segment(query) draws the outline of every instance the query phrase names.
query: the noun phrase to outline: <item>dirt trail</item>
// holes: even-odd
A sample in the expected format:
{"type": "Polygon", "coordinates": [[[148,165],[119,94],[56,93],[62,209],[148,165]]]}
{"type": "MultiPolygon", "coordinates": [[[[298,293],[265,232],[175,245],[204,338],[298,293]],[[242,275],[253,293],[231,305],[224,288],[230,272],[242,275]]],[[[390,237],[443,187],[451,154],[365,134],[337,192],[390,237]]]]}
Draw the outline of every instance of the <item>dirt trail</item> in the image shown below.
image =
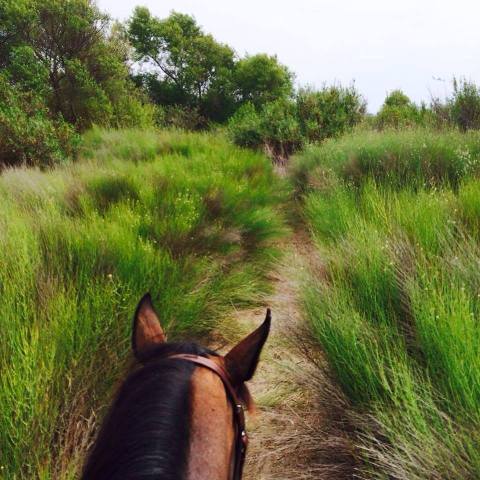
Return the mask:
{"type": "MultiPolygon", "coordinates": [[[[346,435],[339,426],[343,421],[342,400],[329,379],[324,376],[323,360],[318,349],[309,339],[302,316],[299,296],[303,273],[307,268],[324,269],[306,233],[300,232],[292,235],[284,247],[285,255],[273,276],[274,292],[265,302],[272,310],[272,332],[264,350],[260,364],[250,388],[257,405],[258,413],[249,417],[248,425],[251,438],[244,478],[248,480],[337,479],[352,478],[354,465],[351,446],[346,435]]],[[[246,334],[261,323],[265,314],[265,307],[255,309],[238,311],[235,316],[240,330],[246,334]]]]}

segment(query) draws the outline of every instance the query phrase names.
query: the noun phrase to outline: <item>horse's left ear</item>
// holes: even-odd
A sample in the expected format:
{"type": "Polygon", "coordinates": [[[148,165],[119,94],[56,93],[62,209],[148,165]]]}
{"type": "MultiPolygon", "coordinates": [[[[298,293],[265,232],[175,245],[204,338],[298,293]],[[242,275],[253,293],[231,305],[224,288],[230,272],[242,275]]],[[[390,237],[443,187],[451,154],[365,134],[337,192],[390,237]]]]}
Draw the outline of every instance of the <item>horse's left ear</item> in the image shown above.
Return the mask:
{"type": "Polygon", "coordinates": [[[166,342],[166,336],[161,326],[160,321],[153,305],[149,292],[143,296],[138,305],[135,313],[132,336],[132,348],[135,355],[138,360],[142,360],[145,354],[157,345],[166,342]]]}
{"type": "Polygon", "coordinates": [[[262,325],[236,345],[225,357],[225,362],[226,368],[231,377],[234,384],[239,385],[244,382],[250,380],[254,375],[259,359],[261,351],[270,331],[271,317],[270,309],[267,309],[266,318],[262,325]]]}

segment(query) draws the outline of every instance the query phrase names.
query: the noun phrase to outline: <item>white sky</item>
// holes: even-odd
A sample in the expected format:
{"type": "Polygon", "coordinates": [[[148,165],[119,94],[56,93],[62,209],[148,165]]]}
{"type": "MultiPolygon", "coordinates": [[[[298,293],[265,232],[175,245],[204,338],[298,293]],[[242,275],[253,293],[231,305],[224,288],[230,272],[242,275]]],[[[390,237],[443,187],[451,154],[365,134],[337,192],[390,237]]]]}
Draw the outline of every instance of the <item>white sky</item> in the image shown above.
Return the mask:
{"type": "Polygon", "coordinates": [[[279,60],[295,72],[297,84],[319,86],[337,81],[347,85],[353,80],[368,102],[368,111],[375,112],[381,104],[387,92],[400,87],[415,101],[430,100],[430,93],[443,97],[451,88],[452,75],[463,76],[480,84],[480,0],[474,0],[240,0],[97,0],[99,7],[121,21],[128,18],[136,5],[147,6],[155,16],[164,17],[172,10],[193,15],[206,32],[211,33],[216,39],[233,47],[239,55],[263,52],[278,55],[279,60]]]}

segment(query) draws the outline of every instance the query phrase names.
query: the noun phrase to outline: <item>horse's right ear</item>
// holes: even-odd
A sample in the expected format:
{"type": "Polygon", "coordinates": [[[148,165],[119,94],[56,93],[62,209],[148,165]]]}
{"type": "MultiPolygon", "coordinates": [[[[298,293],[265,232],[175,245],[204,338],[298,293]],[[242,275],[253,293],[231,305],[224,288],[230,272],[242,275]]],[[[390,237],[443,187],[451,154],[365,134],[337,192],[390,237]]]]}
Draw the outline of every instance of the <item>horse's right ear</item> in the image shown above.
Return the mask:
{"type": "Polygon", "coordinates": [[[269,334],[271,322],[271,311],[267,308],[266,318],[262,325],[232,348],[225,358],[226,368],[232,379],[234,386],[238,386],[251,379],[256,369],[260,354],[266,340],[269,334]]]}
{"type": "Polygon", "coordinates": [[[150,294],[148,293],[143,296],[138,305],[135,313],[132,336],[132,348],[135,355],[138,360],[142,360],[146,354],[157,345],[166,342],[166,336],[160,324],[160,321],[153,305],[150,294]]]}

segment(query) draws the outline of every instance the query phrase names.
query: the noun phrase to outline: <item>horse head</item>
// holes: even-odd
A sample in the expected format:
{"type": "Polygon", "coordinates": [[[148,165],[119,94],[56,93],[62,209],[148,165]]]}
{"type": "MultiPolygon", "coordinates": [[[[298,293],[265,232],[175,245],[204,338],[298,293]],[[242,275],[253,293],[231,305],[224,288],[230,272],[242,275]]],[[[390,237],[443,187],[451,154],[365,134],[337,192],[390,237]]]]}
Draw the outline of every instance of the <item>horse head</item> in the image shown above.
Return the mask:
{"type": "Polygon", "coordinates": [[[123,383],[103,424],[85,467],[83,480],[137,479],[148,480],[236,480],[241,478],[247,438],[243,418],[243,407],[249,409],[254,405],[245,383],[254,375],[262,348],[270,331],[270,310],[262,325],[241,341],[224,356],[193,343],[169,343],[149,294],[139,301],[134,318],[132,337],[132,350],[140,366],[123,383]]]}

